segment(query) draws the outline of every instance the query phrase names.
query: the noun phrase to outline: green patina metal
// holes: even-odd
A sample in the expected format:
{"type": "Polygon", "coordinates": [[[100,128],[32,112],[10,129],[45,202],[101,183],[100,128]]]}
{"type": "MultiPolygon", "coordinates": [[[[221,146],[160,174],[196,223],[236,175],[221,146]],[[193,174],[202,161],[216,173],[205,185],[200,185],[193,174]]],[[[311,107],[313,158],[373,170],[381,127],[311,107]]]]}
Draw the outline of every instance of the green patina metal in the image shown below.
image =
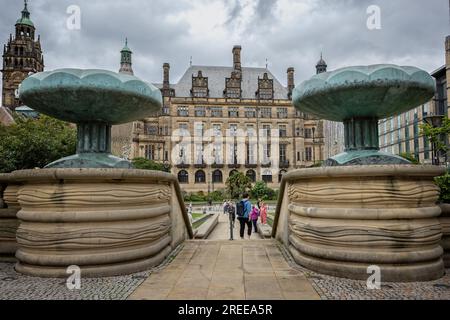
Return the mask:
{"type": "Polygon", "coordinates": [[[30,18],[30,12],[28,11],[27,4],[27,0],[25,0],[24,3],[24,8],[21,13],[23,13],[22,14],[21,18],[16,21],[16,25],[18,24],[25,25],[29,26],[34,27],[34,25],[30,18]]]}
{"type": "Polygon", "coordinates": [[[403,113],[420,105],[430,100],[435,92],[435,80],[426,72],[414,67],[402,67],[394,65],[373,65],[371,66],[358,66],[339,69],[335,71],[319,74],[304,82],[293,90],[293,99],[295,107],[302,111],[316,116],[320,118],[344,123],[345,131],[345,152],[326,161],[326,166],[345,165],[392,164],[410,164],[407,160],[400,157],[385,153],[379,151],[379,139],[378,120],[403,113]]]}
{"type": "Polygon", "coordinates": [[[21,85],[19,89],[20,99],[35,110],[62,120],[77,124],[78,143],[77,148],[77,154],[67,158],[61,159],[47,166],[49,168],[131,168],[131,162],[111,155],[111,126],[129,122],[154,115],[161,109],[162,99],[160,91],[152,85],[144,82],[133,76],[102,70],[61,69],[50,72],[38,73],[27,78],[21,85]]]}

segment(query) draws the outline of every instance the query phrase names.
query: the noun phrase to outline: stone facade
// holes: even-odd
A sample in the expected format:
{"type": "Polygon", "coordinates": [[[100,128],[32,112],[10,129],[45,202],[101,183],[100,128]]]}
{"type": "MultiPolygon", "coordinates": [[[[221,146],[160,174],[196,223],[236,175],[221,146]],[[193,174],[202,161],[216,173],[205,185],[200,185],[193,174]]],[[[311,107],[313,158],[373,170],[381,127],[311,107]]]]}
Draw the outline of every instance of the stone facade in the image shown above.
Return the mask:
{"type": "Polygon", "coordinates": [[[316,272],[353,279],[368,280],[368,266],[380,266],[382,282],[407,282],[435,280],[444,275],[443,251],[441,247],[442,227],[439,218],[442,209],[436,204],[439,196],[439,188],[433,183],[433,178],[442,174],[443,168],[429,166],[385,165],[378,166],[342,167],[298,170],[287,175],[282,188],[283,198],[279,201],[273,235],[287,246],[297,263],[316,272]]]}
{"type": "Polygon", "coordinates": [[[179,177],[182,188],[188,192],[211,192],[225,188],[225,183],[231,173],[237,170],[250,176],[253,181],[266,180],[271,188],[278,188],[282,175],[294,169],[308,167],[323,160],[323,121],[296,111],[292,104],[291,95],[294,86],[294,68],[287,69],[287,87],[284,87],[266,68],[246,68],[241,65],[241,47],[237,46],[233,48],[233,67],[197,66],[190,66],[177,84],[169,84],[170,65],[166,63],[163,67],[163,84],[157,84],[164,97],[164,106],[160,115],[126,126],[113,128],[113,154],[122,155],[124,149],[131,150],[130,158],[142,157],[170,165],[173,174],[179,177]],[[242,133],[242,148],[237,152],[224,143],[214,143],[216,136],[226,137],[233,136],[234,132],[242,133]],[[187,136],[200,138],[186,147],[179,140],[187,136]],[[274,137],[278,134],[272,130],[279,130],[279,147],[275,145],[274,137]],[[272,161],[265,161],[269,153],[272,161]],[[208,144],[211,151],[207,154],[208,144]],[[180,132],[178,139],[175,132],[180,132]],[[123,142],[129,144],[125,148],[123,142]],[[131,129],[131,136],[127,133],[131,129]]]}
{"type": "Polygon", "coordinates": [[[178,184],[174,177],[168,174],[148,171],[111,169],[45,169],[18,171],[12,174],[12,178],[23,183],[16,194],[21,209],[17,215],[21,222],[17,232],[17,271],[29,275],[44,277],[66,277],[66,267],[73,265],[80,266],[83,277],[102,277],[128,274],[145,270],[158,265],[179,245],[193,235],[187,212],[182,204],[181,192],[178,184]]]}
{"type": "Polygon", "coordinates": [[[13,111],[22,104],[17,97],[16,92],[22,81],[30,74],[40,72],[44,70],[44,61],[39,35],[36,41],[35,34],[35,29],[34,25],[30,19],[30,14],[27,7],[27,3],[25,0],[25,6],[22,12],[22,17],[16,22],[15,29],[15,37],[11,34],[7,44],[4,46],[3,55],[3,67],[1,71],[3,75],[2,90],[2,105],[13,111]]]}

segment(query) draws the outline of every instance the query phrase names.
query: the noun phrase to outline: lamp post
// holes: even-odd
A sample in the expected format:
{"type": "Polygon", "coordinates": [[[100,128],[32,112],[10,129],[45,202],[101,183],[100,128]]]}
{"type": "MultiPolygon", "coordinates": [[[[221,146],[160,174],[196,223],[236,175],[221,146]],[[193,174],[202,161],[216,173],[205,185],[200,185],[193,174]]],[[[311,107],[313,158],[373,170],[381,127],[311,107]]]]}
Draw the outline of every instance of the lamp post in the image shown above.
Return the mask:
{"type": "MultiPolygon", "coordinates": [[[[442,126],[443,116],[444,115],[431,115],[423,118],[424,122],[434,128],[438,128],[442,126]]],[[[433,165],[438,166],[440,165],[440,161],[439,157],[440,153],[436,145],[436,141],[431,141],[432,143],[432,158],[433,156],[432,163],[433,165]]]]}

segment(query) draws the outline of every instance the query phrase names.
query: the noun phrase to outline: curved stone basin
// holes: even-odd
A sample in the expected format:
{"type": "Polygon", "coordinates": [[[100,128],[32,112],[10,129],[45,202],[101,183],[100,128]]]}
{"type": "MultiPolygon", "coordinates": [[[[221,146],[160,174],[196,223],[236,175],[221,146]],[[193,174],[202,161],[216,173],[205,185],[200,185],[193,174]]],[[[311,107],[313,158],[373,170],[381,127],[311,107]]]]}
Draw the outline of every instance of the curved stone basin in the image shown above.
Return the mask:
{"type": "Polygon", "coordinates": [[[381,282],[408,282],[436,280],[444,275],[443,249],[440,245],[443,231],[439,218],[442,209],[437,205],[439,189],[432,179],[442,174],[445,169],[430,166],[394,165],[381,166],[352,166],[328,167],[296,170],[285,175],[280,192],[280,198],[274,224],[273,235],[287,246],[298,264],[317,272],[340,277],[363,280],[369,279],[368,267],[375,265],[381,268],[381,282]]]}

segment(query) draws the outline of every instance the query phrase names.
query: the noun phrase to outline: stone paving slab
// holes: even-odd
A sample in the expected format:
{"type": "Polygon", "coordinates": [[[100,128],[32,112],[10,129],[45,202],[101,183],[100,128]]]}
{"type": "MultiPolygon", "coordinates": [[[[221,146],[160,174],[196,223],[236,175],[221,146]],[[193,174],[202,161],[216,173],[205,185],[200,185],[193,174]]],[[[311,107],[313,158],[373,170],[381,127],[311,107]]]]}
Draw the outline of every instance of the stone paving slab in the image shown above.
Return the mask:
{"type": "MultiPolygon", "coordinates": [[[[222,241],[187,241],[185,247],[190,253],[191,259],[187,264],[183,258],[184,267],[177,271],[180,276],[169,292],[165,274],[170,267],[153,274],[131,295],[129,299],[138,300],[166,299],[199,300],[258,300],[293,299],[297,298],[308,299],[320,299],[320,297],[302,273],[290,267],[284,260],[284,256],[280,252],[277,256],[274,252],[279,251],[274,241],[268,240],[222,241]],[[288,270],[290,274],[276,274],[280,270],[288,270]]],[[[177,258],[172,262],[177,265],[177,258]]]]}

